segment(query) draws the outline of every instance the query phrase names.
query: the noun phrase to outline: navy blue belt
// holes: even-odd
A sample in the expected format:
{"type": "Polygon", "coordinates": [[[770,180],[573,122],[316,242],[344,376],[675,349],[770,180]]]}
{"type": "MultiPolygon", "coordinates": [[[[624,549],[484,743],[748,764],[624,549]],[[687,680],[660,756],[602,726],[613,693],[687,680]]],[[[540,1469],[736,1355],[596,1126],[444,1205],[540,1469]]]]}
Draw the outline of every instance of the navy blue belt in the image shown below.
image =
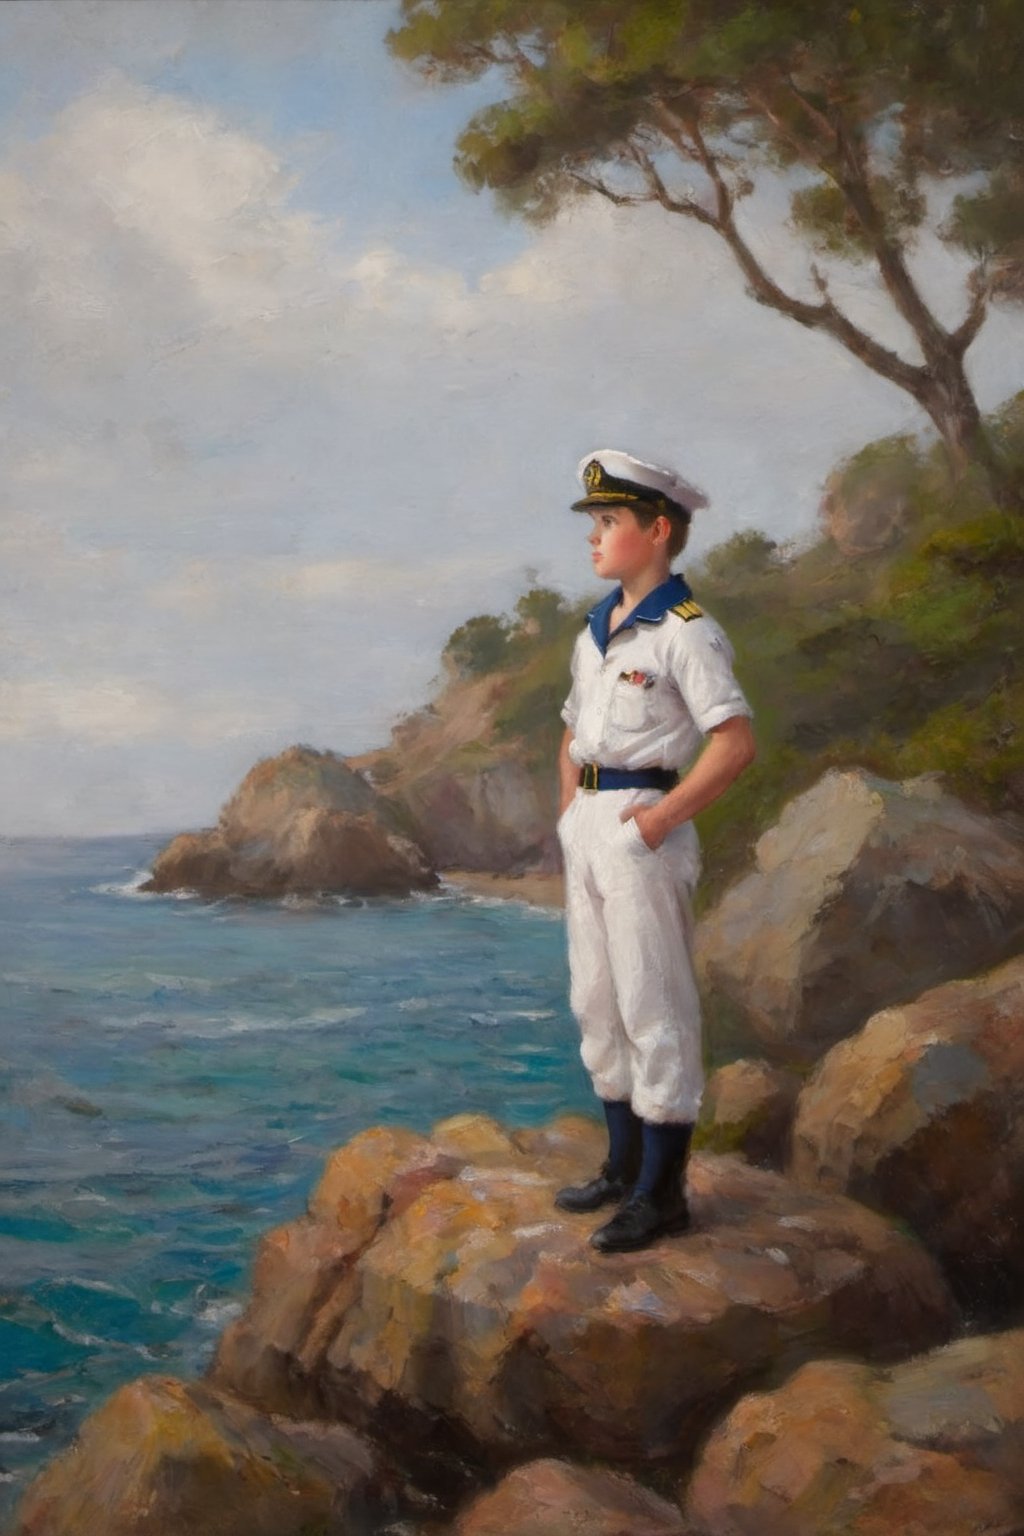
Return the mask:
{"type": "Polygon", "coordinates": [[[587,763],[580,769],[579,786],[588,791],[649,788],[669,792],[678,782],[678,773],[674,770],[656,767],[636,770],[609,768],[593,763],[587,763]]]}

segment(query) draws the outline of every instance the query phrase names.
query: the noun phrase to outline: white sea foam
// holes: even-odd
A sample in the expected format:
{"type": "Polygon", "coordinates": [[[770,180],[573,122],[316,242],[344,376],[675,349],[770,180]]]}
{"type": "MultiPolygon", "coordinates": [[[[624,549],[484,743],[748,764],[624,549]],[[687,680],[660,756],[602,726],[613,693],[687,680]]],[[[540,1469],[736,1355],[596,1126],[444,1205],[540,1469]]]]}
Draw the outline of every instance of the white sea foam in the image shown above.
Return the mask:
{"type": "Polygon", "coordinates": [[[328,1009],[318,1009],[309,1014],[296,1017],[281,1016],[270,1019],[247,1015],[229,1015],[222,1032],[230,1034],[247,1033],[269,1033],[277,1031],[293,1032],[300,1029],[317,1031],[334,1027],[365,1015],[367,1008],[359,1006],[345,1006],[328,1009]]]}
{"type": "Polygon", "coordinates": [[[142,885],[151,879],[153,873],[149,868],[135,871],[130,879],[123,881],[105,882],[89,887],[90,892],[94,894],[111,895],[122,897],[150,899],[160,894],[155,892],[141,890],[142,885]]]}
{"type": "Polygon", "coordinates": [[[196,992],[206,995],[225,985],[203,977],[143,972],[142,979],[156,987],[171,991],[196,992]]]}
{"type": "Polygon", "coordinates": [[[76,1276],[64,1276],[56,1278],[54,1285],[68,1287],[73,1286],[80,1289],[96,1293],[113,1295],[126,1299],[132,1299],[132,1292],[105,1281],[76,1276]]]}
{"type": "Polygon", "coordinates": [[[265,1034],[328,1030],[363,1016],[367,1011],[365,1007],[353,1005],[318,1009],[305,1014],[291,1015],[284,1009],[269,1016],[242,1012],[203,1015],[184,1013],[161,1018],[147,1012],[124,1018],[109,1016],[101,1021],[107,1029],[129,1032],[134,1029],[155,1029],[193,1039],[213,1039],[242,1034],[265,1034]]]}
{"type": "Polygon", "coordinates": [[[55,1332],[62,1338],[71,1343],[81,1347],[96,1348],[124,1348],[113,1341],[87,1333],[82,1333],[72,1329],[56,1320],[52,1320],[52,1325],[55,1332]]]}
{"type": "Polygon", "coordinates": [[[202,1310],[197,1313],[197,1320],[202,1323],[213,1327],[220,1328],[241,1315],[244,1309],[240,1301],[226,1301],[209,1302],[202,1310]]]}

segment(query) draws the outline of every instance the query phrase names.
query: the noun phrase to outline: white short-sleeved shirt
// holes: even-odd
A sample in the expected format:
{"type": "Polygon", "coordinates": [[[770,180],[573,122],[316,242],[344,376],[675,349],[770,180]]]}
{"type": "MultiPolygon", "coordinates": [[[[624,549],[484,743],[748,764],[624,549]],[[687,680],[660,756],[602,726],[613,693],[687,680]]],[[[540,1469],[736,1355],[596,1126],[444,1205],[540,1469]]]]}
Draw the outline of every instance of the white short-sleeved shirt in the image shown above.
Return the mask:
{"type": "Polygon", "coordinates": [[[732,716],[753,714],[733,674],[733,650],[722,628],[694,603],[683,578],[674,576],[645,597],[609,639],[609,616],[621,597],[620,589],[613,592],[588,615],[588,625],[577,638],[572,659],[572,686],[561,715],[574,734],[569,755],[580,765],[589,762],[622,769],[655,767],[683,769],[699,751],[706,733],[732,716]]]}

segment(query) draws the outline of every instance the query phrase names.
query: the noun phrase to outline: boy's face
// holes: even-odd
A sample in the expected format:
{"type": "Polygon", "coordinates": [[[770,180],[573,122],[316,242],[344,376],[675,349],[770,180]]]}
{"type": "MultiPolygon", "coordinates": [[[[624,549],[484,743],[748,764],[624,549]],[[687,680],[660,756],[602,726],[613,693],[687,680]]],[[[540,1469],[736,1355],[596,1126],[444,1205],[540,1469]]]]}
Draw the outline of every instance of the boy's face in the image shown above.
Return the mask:
{"type": "Polygon", "coordinates": [[[590,510],[592,529],[588,537],[595,572],[603,578],[618,581],[626,585],[649,573],[653,566],[669,565],[664,528],[659,527],[667,521],[660,517],[648,528],[642,527],[637,521],[632,510],[624,505],[590,510]]]}

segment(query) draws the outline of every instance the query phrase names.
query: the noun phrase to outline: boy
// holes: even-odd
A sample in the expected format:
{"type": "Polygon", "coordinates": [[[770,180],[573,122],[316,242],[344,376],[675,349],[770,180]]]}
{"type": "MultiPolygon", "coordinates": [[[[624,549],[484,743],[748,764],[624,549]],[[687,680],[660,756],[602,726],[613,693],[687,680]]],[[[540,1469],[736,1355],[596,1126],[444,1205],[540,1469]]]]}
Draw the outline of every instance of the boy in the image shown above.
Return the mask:
{"type": "Polygon", "coordinates": [[[556,1205],[571,1212],[590,1212],[615,1202],[619,1209],[589,1240],[603,1253],[636,1249],[689,1224],[682,1177],[703,1088],[700,1011],[693,972],[691,895],[699,873],[699,847],[692,817],[721,794],[755,757],[749,707],[733,675],[731,646],[716,623],[701,612],[683,578],[669,568],[685,544],[692,514],[707,498],[671,470],[650,465],[621,452],[601,449],[583,460],[578,470],[586,493],[573,507],[590,513],[592,562],[598,575],[619,584],[590,614],[573,652],[572,688],[562,713],[567,726],[559,755],[560,805],[558,831],[564,854],[572,1009],[582,1029],[581,1056],[604,1108],[609,1140],[608,1157],[595,1179],[557,1192],[556,1205]]]}

